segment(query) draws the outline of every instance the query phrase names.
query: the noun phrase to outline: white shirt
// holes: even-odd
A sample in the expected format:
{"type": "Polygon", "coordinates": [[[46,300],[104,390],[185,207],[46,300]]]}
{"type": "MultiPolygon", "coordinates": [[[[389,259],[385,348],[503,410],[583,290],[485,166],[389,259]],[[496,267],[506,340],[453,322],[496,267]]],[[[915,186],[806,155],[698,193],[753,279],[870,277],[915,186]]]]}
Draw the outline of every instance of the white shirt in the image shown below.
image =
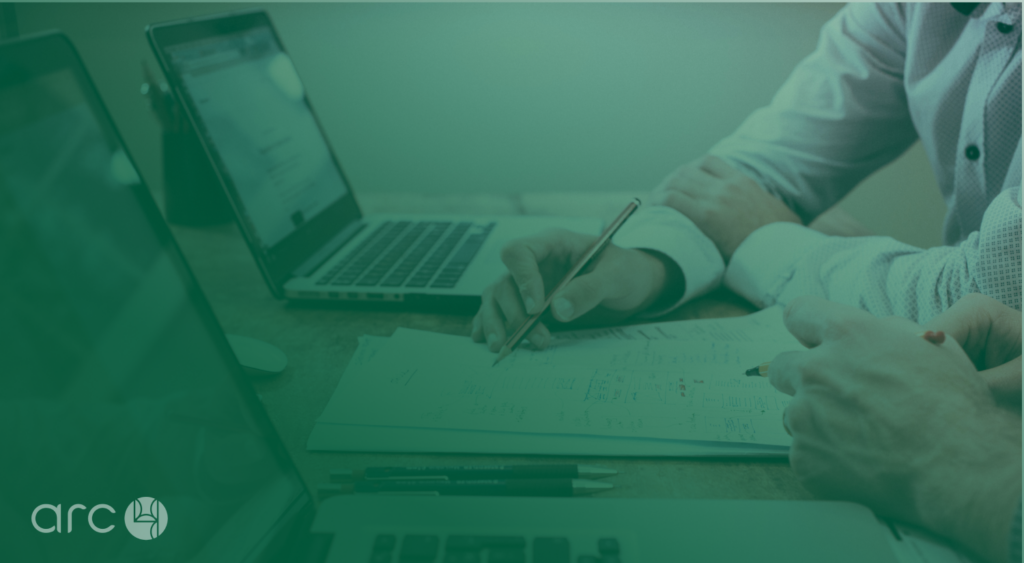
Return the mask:
{"type": "Polygon", "coordinates": [[[660,251],[678,263],[687,282],[681,304],[723,283],[761,308],[809,294],[860,307],[876,315],[899,315],[923,323],[969,293],[982,292],[1020,310],[1021,302],[1021,4],[982,4],[965,16],[948,4],[849,4],[823,27],[816,51],[799,64],[768,106],[755,112],[730,136],[708,151],[758,181],[808,222],[833,205],[869,174],[899,156],[919,137],[929,158],[948,208],[943,235],[946,246],[923,250],[883,237],[830,237],[794,223],[774,223],[756,230],[736,249],[727,269],[713,243],[685,216],[667,207],[643,207],[620,231],[615,240],[620,246],[660,251]]]}

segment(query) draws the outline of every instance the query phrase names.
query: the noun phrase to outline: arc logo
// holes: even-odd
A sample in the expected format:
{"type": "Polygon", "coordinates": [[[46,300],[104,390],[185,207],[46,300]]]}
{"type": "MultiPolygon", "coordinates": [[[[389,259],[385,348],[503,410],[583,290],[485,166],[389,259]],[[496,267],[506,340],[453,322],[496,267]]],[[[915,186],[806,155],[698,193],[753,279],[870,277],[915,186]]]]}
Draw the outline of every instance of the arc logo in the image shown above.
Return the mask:
{"type": "MultiPolygon", "coordinates": [[[[125,525],[130,534],[141,540],[155,539],[163,533],[168,523],[167,511],[163,504],[153,497],[141,497],[131,502],[124,512],[125,525]]],[[[31,516],[32,525],[39,533],[62,533],[62,505],[41,504],[34,509],[31,516]],[[54,525],[47,527],[40,526],[38,516],[41,511],[52,511],[56,517],[54,525]]],[[[98,504],[88,510],[86,519],[90,528],[97,533],[108,533],[116,527],[112,524],[100,528],[103,522],[97,523],[98,510],[116,514],[115,510],[107,504],[98,504]]],[[[87,507],[81,504],[74,504],[66,510],[67,533],[73,532],[74,514],[76,510],[86,510],[87,507]]]]}
{"type": "Polygon", "coordinates": [[[164,505],[154,498],[148,497],[141,497],[132,502],[130,506],[126,509],[124,517],[126,526],[129,532],[138,539],[145,540],[154,539],[163,533],[167,524],[167,514],[164,505]]]}

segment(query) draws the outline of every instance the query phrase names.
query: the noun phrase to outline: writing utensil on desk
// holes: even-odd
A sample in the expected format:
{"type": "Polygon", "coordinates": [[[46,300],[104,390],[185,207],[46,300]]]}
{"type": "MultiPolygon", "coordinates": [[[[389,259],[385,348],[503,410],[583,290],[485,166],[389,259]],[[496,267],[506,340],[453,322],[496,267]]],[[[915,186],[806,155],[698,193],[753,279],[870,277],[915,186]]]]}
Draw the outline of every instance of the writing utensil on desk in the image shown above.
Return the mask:
{"type": "MultiPolygon", "coordinates": [[[[943,331],[929,331],[931,330],[918,334],[917,336],[932,344],[941,345],[945,340],[945,335],[943,331]]],[[[770,364],[770,361],[744,371],[746,376],[756,376],[767,377],[770,364]]]]}
{"type": "Polygon", "coordinates": [[[617,471],[600,466],[580,464],[546,464],[540,465],[458,466],[436,467],[372,467],[361,470],[333,470],[330,475],[332,482],[346,482],[364,479],[368,481],[424,479],[463,480],[496,479],[594,479],[617,475],[617,471]]]}
{"type": "Polygon", "coordinates": [[[614,486],[608,483],[583,479],[516,479],[512,480],[467,480],[463,481],[431,480],[408,480],[360,481],[338,485],[340,494],[414,494],[456,496],[527,496],[560,497],[581,496],[609,490],[614,486]]]}
{"type": "Polygon", "coordinates": [[[590,246],[580,259],[566,274],[555,288],[548,295],[539,311],[528,318],[506,341],[499,352],[499,354],[492,367],[515,350],[525,337],[537,323],[543,314],[550,306],[554,296],[560,292],[592,262],[604,249],[618,230],[640,205],[640,199],[634,199],[626,207],[590,246]]]}

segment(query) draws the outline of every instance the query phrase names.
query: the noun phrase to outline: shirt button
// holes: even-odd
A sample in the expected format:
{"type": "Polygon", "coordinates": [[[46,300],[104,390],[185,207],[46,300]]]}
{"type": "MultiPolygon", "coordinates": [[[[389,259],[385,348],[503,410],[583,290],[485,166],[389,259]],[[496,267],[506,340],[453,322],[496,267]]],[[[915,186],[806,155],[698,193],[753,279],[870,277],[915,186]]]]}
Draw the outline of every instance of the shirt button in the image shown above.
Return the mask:
{"type": "Polygon", "coordinates": [[[1014,28],[1013,25],[1008,24],[1001,22],[996,23],[996,27],[998,31],[1004,34],[1008,34],[1012,32],[1014,28]]]}
{"type": "Polygon", "coordinates": [[[965,154],[966,158],[972,161],[977,160],[980,156],[980,151],[976,145],[970,144],[965,149],[965,154]]]}

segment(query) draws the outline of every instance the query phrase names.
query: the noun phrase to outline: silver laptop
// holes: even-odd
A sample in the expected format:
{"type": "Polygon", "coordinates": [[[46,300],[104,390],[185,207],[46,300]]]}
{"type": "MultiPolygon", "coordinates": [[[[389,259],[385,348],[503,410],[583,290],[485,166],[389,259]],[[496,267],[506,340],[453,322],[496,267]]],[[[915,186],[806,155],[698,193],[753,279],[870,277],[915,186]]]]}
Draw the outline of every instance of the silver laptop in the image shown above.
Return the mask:
{"type": "Polygon", "coordinates": [[[193,125],[227,193],[244,236],[272,292],[279,297],[303,299],[398,301],[478,300],[484,288],[505,272],[499,257],[501,247],[510,240],[557,226],[596,235],[600,230],[600,221],[586,218],[362,215],[352,190],[317,121],[302,84],[265,11],[252,11],[152,25],[146,32],[164,72],[193,125]]]}

